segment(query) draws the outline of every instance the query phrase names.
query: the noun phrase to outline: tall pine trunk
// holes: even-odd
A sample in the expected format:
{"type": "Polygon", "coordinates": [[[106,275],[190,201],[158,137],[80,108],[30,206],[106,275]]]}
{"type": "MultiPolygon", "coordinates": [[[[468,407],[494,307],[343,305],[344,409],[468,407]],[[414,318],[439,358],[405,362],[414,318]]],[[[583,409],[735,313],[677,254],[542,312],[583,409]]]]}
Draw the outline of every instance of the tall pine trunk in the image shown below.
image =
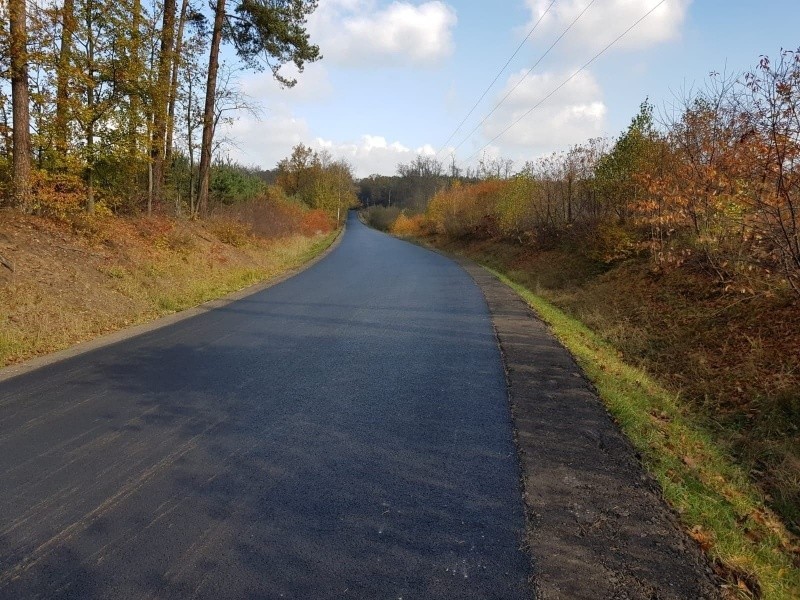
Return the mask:
{"type": "MultiPolygon", "coordinates": [[[[153,134],[151,152],[153,185],[152,196],[154,202],[158,203],[162,201],[165,175],[164,162],[168,113],[168,105],[170,94],[171,68],[173,57],[173,46],[175,34],[175,22],[176,0],[165,0],[158,65],[158,72],[156,88],[154,97],[153,134]]],[[[148,204],[149,211],[152,205],[148,204]]]]}
{"type": "Polygon", "coordinates": [[[68,150],[68,122],[69,76],[72,53],[73,36],[76,28],[74,9],[74,0],[65,0],[62,9],[62,21],[61,36],[56,77],[56,110],[54,128],[55,137],[54,143],[59,159],[64,159],[68,150]]]}
{"type": "Polygon", "coordinates": [[[216,96],[217,75],[219,66],[219,54],[225,11],[225,0],[217,0],[211,44],[209,55],[209,63],[203,119],[203,126],[199,172],[199,182],[198,205],[199,211],[204,217],[208,212],[209,186],[214,124],[214,111],[216,96]]]}
{"type": "Polygon", "coordinates": [[[93,4],[88,2],[85,13],[85,19],[87,35],[86,42],[86,71],[89,77],[86,93],[86,105],[89,115],[88,120],[84,127],[84,131],[86,146],[86,157],[85,180],[87,188],[86,212],[93,215],[95,209],[94,184],[95,149],[94,145],[95,121],[95,82],[94,78],[95,68],[95,57],[94,50],[95,42],[93,26],[93,4]]]}
{"type": "Polygon", "coordinates": [[[169,99],[166,140],[165,157],[166,162],[169,166],[172,156],[175,119],[175,108],[177,95],[178,79],[181,55],[183,48],[183,37],[188,10],[188,0],[182,0],[178,26],[175,42],[174,60],[172,62],[172,69],[169,99]]]}
{"type": "Polygon", "coordinates": [[[31,181],[29,90],[27,55],[27,17],[25,0],[9,0],[10,32],[10,56],[12,100],[13,132],[12,136],[13,152],[12,175],[12,203],[26,211],[31,209],[31,181]]]}
{"type": "Polygon", "coordinates": [[[141,83],[140,79],[141,71],[141,25],[142,17],[141,0],[134,0],[132,4],[131,25],[131,39],[129,47],[129,67],[131,72],[127,75],[133,79],[128,81],[128,90],[127,94],[129,103],[127,152],[131,166],[135,165],[139,158],[139,132],[142,120],[141,108],[141,83]]]}

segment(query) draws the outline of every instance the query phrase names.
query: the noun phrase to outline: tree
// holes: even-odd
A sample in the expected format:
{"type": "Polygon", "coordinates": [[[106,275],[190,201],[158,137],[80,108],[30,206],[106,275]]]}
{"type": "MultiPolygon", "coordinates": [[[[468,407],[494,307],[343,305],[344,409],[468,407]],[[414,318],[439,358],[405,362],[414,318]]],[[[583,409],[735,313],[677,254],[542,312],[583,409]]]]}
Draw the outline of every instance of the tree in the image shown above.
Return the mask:
{"type": "Polygon", "coordinates": [[[616,215],[622,224],[628,219],[631,207],[637,203],[642,192],[642,184],[636,175],[644,170],[650,163],[654,141],[653,106],[646,100],[641,104],[639,112],[632,120],[628,128],[619,138],[610,152],[600,159],[595,170],[595,176],[597,188],[606,201],[608,209],[616,215]]]}
{"type": "Polygon", "coordinates": [[[448,184],[448,178],[442,163],[433,156],[418,155],[411,162],[398,164],[397,172],[400,177],[400,185],[393,202],[399,202],[413,210],[422,211],[436,192],[448,184]]]}
{"type": "Polygon", "coordinates": [[[757,217],[755,221],[756,237],[766,240],[772,253],[777,256],[787,281],[796,293],[800,295],[800,100],[800,49],[792,51],[783,51],[773,64],[768,57],[762,57],[757,70],[748,73],[745,79],[749,97],[751,131],[760,135],[749,135],[740,140],[739,147],[745,143],[758,149],[755,154],[756,176],[765,183],[751,196],[753,207],[757,217]]]}
{"type": "Polygon", "coordinates": [[[195,16],[189,14],[189,4],[188,0],[182,0],[181,7],[175,41],[174,54],[174,58],[171,68],[172,69],[168,103],[167,128],[165,146],[165,160],[169,164],[173,150],[173,142],[175,123],[175,110],[178,88],[178,80],[184,41],[184,34],[187,18],[195,16]]]}
{"type": "Polygon", "coordinates": [[[76,29],[75,16],[75,0],[65,0],[61,10],[61,28],[60,45],[56,73],[57,80],[55,125],[54,138],[56,150],[62,159],[66,155],[68,146],[68,118],[69,74],[72,57],[73,37],[76,29]]]}
{"type": "Polygon", "coordinates": [[[276,182],[287,194],[296,198],[312,208],[323,210],[339,219],[343,211],[357,203],[351,165],[346,160],[334,160],[327,151],[316,152],[300,143],[293,148],[292,156],[279,161],[276,182]]]}
{"type": "Polygon", "coordinates": [[[153,133],[151,145],[151,151],[153,186],[148,198],[148,215],[152,212],[153,200],[160,202],[163,194],[164,178],[164,159],[166,150],[167,124],[171,91],[173,51],[175,28],[176,0],[164,0],[163,16],[158,65],[157,79],[153,97],[153,133]]]}
{"type": "Polygon", "coordinates": [[[297,81],[281,74],[280,68],[290,61],[301,73],[306,62],[313,62],[321,58],[318,47],[310,43],[305,27],[307,17],[317,6],[317,0],[238,0],[231,15],[226,13],[226,0],[217,0],[211,42],[203,122],[203,131],[199,171],[200,187],[198,197],[201,212],[206,213],[208,209],[208,196],[213,138],[214,112],[220,47],[223,35],[233,44],[239,57],[252,67],[257,68],[268,66],[276,80],[286,87],[292,87],[297,81]]]}
{"type": "Polygon", "coordinates": [[[30,129],[28,69],[27,48],[27,12],[25,0],[10,0],[9,5],[10,44],[9,49],[11,77],[13,125],[12,143],[13,147],[12,180],[12,203],[26,210],[30,210],[31,196],[31,180],[30,129]]]}

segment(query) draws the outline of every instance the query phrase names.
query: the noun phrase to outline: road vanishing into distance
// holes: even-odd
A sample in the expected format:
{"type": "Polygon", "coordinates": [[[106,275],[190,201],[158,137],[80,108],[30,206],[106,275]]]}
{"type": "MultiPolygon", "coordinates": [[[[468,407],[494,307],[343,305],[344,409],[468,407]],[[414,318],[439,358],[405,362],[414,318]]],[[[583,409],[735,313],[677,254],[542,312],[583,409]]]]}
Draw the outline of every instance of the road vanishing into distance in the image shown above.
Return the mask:
{"type": "Polygon", "coordinates": [[[351,215],[343,242],[323,260],[289,280],[225,306],[127,340],[61,361],[0,383],[0,598],[478,598],[529,598],[530,559],[523,549],[525,520],[502,362],[484,299],[469,275],[449,259],[366,228],[351,215]]]}

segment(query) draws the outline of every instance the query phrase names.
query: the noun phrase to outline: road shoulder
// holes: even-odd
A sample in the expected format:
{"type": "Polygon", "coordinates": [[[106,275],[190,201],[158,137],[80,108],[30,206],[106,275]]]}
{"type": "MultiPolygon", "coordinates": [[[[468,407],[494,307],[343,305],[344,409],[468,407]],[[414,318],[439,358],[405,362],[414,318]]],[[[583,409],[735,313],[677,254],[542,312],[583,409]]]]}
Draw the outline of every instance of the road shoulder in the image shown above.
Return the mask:
{"type": "Polygon", "coordinates": [[[682,600],[720,597],[710,567],[700,548],[679,527],[677,519],[661,497],[659,486],[644,470],[634,448],[620,432],[573,358],[514,291],[474,262],[456,258],[463,268],[470,274],[485,296],[504,360],[521,465],[528,524],[528,543],[533,556],[535,592],[540,600],[589,598],[664,599],[682,600]]]}

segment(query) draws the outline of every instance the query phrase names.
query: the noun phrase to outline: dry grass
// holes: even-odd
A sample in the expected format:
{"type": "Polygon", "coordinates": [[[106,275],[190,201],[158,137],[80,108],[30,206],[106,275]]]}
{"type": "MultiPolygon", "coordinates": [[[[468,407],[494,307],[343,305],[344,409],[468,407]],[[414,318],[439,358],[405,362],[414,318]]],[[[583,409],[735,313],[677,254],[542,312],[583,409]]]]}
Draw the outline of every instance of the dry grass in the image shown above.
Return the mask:
{"type": "Polygon", "coordinates": [[[66,347],[118,329],[187,308],[278,275],[298,266],[329,245],[335,234],[306,236],[297,234],[284,238],[269,240],[250,234],[242,224],[233,222],[189,223],[160,218],[125,219],[110,217],[82,222],[80,230],[65,223],[3,211],[0,215],[0,253],[14,262],[16,268],[14,274],[4,268],[0,275],[0,366],[66,347]]]}

